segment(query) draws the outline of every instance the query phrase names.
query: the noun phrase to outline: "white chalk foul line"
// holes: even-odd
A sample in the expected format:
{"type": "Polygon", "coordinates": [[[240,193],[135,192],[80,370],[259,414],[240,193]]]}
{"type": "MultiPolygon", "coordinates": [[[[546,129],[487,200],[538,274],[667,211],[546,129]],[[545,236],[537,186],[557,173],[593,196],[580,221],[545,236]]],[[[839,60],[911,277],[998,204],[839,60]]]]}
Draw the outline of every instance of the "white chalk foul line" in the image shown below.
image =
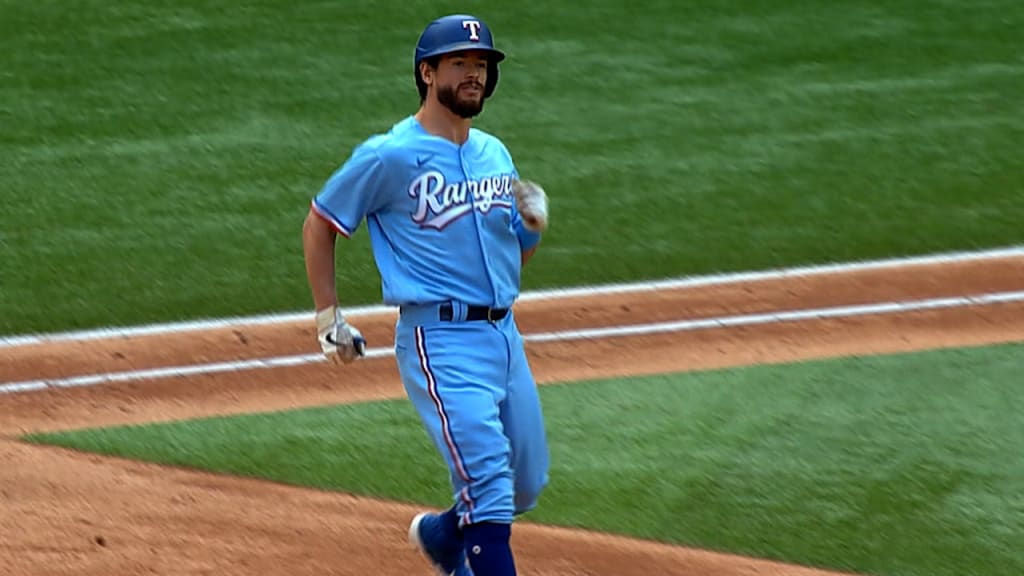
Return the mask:
{"type": "MultiPolygon", "coordinates": [[[[524,335],[524,340],[534,343],[635,336],[719,328],[873,315],[881,315],[1024,301],[1024,291],[985,294],[974,296],[941,298],[895,302],[727,316],[692,320],[550,332],[524,335]]],[[[121,382],[192,376],[259,369],[300,366],[326,361],[320,353],[238,361],[79,376],[61,379],[48,379],[0,384],[0,394],[44,390],[50,388],[69,388],[121,382]]],[[[367,351],[367,358],[381,358],[395,356],[392,348],[374,348],[367,351]]]]}
{"type": "MultiPolygon", "coordinates": [[[[0,394],[18,392],[36,391],[51,388],[66,388],[90,386],[113,383],[193,376],[271,368],[293,367],[327,361],[321,353],[313,354],[275,357],[238,361],[213,363],[89,375],[78,376],[61,379],[45,379],[0,385],[0,394]]],[[[377,358],[393,356],[394,352],[390,349],[379,348],[367,350],[366,358],[377,358]]]]}
{"type": "Polygon", "coordinates": [[[646,335],[707,329],[814,320],[914,312],[938,309],[986,305],[1024,301],[1024,291],[986,294],[966,297],[955,297],[814,309],[751,314],[628,326],[621,326],[557,332],[524,336],[527,341],[534,342],[563,341],[646,335]]]}
{"type": "MultiPolygon", "coordinates": [[[[553,300],[583,296],[595,296],[634,292],[643,292],[781,279],[785,278],[859,272],[911,266],[960,263],[1005,258],[1024,257],[1024,246],[1011,246],[1003,248],[972,252],[955,252],[913,257],[807,266],[759,271],[697,276],[643,282],[600,285],[524,292],[518,300],[523,301],[553,300]]],[[[0,348],[23,345],[165,334],[199,330],[304,322],[312,322],[312,311],[244,317],[239,317],[117,328],[104,328],[82,331],[14,336],[0,336],[0,348]]],[[[342,311],[348,316],[355,317],[396,312],[396,307],[379,305],[346,308],[342,311]]]]}

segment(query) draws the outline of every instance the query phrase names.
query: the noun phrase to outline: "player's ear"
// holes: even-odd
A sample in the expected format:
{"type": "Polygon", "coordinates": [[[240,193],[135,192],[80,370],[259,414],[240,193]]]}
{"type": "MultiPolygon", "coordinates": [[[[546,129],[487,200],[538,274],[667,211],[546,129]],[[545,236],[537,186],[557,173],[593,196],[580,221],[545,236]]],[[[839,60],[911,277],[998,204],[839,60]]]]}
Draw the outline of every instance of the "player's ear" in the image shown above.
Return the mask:
{"type": "Polygon", "coordinates": [[[427,86],[433,85],[434,80],[435,68],[426,60],[420,62],[419,69],[421,81],[427,86]]]}

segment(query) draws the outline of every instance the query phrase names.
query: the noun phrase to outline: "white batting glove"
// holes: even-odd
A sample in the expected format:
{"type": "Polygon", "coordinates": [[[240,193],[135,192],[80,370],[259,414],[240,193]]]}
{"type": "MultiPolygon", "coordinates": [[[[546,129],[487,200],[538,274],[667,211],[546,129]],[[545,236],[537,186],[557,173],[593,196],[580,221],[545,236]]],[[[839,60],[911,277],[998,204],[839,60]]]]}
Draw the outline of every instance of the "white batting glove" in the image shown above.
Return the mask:
{"type": "Polygon", "coordinates": [[[349,363],[357,358],[365,355],[366,342],[359,330],[347,323],[340,309],[335,306],[331,306],[316,312],[316,322],[318,333],[318,339],[325,357],[336,365],[339,361],[349,363]]]}
{"type": "Polygon", "coordinates": [[[515,180],[513,184],[513,190],[516,200],[516,207],[523,221],[525,227],[532,232],[542,232],[547,228],[548,220],[548,202],[546,193],[541,186],[531,181],[515,180]]]}

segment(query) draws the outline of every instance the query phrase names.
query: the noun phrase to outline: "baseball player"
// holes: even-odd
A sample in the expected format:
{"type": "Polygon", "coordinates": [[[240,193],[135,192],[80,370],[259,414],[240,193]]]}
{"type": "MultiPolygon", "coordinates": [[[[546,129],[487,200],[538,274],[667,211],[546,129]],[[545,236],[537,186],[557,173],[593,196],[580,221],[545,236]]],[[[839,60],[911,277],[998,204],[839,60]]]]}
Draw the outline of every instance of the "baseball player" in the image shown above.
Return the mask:
{"type": "Polygon", "coordinates": [[[505,55],[495,48],[491,31],[481,19],[467,15],[450,15],[429,23],[415,48],[414,68],[421,104],[417,112],[360,144],[314,197],[303,231],[305,262],[315,306],[319,342],[326,357],[348,363],[364,354],[366,343],[358,329],[347,322],[338,308],[335,279],[335,235],[349,237],[365,219],[387,304],[400,307],[394,346],[402,382],[428,433],[449,468],[454,504],[447,512],[418,514],[409,525],[409,536],[442,575],[508,576],[516,573],[509,541],[514,516],[533,508],[548,479],[548,449],[538,395],[511,307],[519,294],[521,268],[534,253],[548,222],[548,199],[541,186],[520,180],[509,152],[498,138],[470,126],[498,85],[498,65],[505,55]]]}

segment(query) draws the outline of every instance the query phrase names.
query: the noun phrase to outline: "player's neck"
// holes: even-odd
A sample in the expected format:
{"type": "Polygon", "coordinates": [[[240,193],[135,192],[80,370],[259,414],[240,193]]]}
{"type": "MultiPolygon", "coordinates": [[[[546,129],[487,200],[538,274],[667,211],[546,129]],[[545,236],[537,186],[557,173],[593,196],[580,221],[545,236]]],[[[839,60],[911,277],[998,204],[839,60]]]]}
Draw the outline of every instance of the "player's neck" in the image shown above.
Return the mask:
{"type": "Polygon", "coordinates": [[[427,133],[447,139],[458,145],[462,145],[467,140],[472,121],[456,115],[447,108],[435,100],[428,99],[414,116],[427,133]]]}

